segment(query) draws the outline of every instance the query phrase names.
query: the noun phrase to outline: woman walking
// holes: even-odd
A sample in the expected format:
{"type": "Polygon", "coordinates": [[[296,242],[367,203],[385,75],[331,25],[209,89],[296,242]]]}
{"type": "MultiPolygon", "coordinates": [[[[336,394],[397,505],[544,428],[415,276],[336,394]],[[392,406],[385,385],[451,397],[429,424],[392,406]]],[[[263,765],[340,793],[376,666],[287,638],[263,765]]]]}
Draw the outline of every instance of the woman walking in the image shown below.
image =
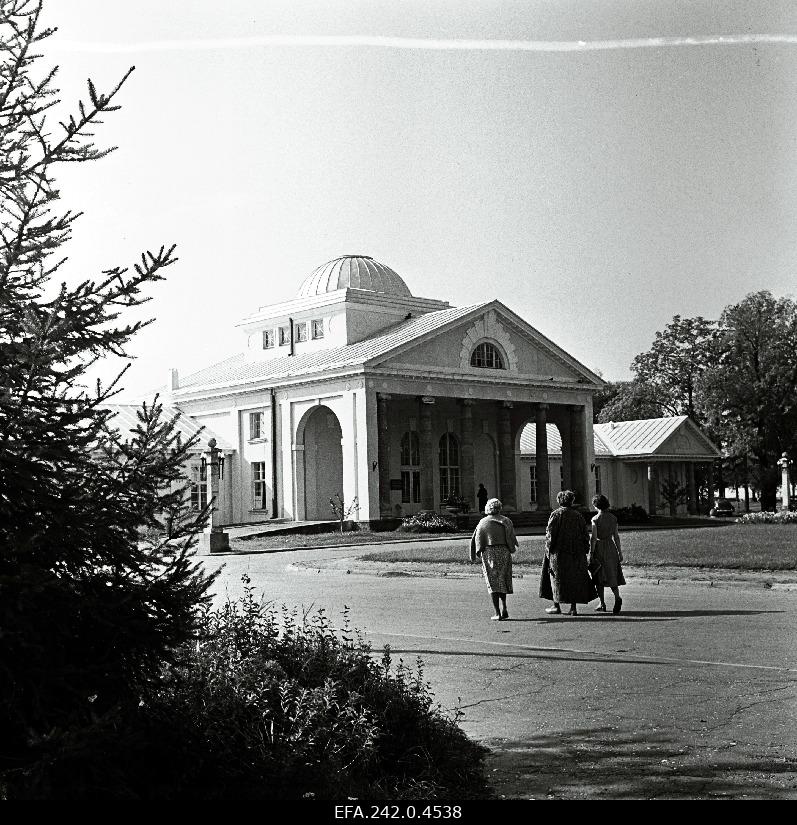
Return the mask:
{"type": "Polygon", "coordinates": [[[614,595],[613,614],[619,614],[622,606],[622,599],[619,592],[619,586],[624,585],[625,581],[621,565],[623,559],[621,549],[617,518],[609,511],[610,501],[603,495],[596,495],[592,500],[593,506],[599,511],[592,519],[591,528],[589,568],[593,573],[593,581],[596,586],[600,604],[595,611],[606,612],[606,605],[604,599],[604,587],[609,586],[614,595]]]}
{"type": "Polygon", "coordinates": [[[577,615],[577,604],[587,604],[598,596],[587,567],[587,553],[589,549],[589,535],[586,523],[580,513],[573,509],[576,494],[568,489],[557,494],[557,502],[560,506],[551,513],[546,530],[546,548],[540,583],[540,597],[554,602],[553,606],[545,609],[548,614],[561,614],[561,603],[570,604],[569,615],[577,615]]]}
{"type": "Polygon", "coordinates": [[[511,520],[505,516],[501,515],[502,505],[498,499],[494,498],[487,501],[485,507],[485,517],[480,520],[472,536],[470,554],[471,563],[476,563],[477,557],[481,559],[484,576],[490,593],[495,614],[490,618],[494,620],[508,620],[509,616],[506,603],[506,596],[513,593],[512,580],[512,555],[517,547],[518,543],[511,520]]]}

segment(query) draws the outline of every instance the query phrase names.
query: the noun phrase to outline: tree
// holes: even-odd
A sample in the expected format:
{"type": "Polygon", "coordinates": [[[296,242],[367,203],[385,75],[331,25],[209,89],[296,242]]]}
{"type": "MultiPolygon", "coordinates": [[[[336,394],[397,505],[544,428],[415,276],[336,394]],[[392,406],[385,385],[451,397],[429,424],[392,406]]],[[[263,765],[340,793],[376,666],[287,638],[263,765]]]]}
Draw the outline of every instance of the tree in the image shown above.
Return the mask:
{"type": "Polygon", "coordinates": [[[127,707],[137,705],[138,686],[156,679],[164,662],[194,631],[197,606],[206,599],[211,580],[190,557],[190,537],[201,528],[205,514],[176,520],[171,544],[145,545],[139,542],[140,529],[158,525],[159,514],[179,510],[186,496],[181,467],[193,442],[181,443],[173,419],[165,420],[159,403],[142,407],[136,432],[126,437],[114,429],[106,407],[120,381],[88,391],[80,385],[89,367],[102,356],[125,356],[125,346],[145,322],[122,323],[120,314],[149,300],[143,293],[175,260],[173,247],[145,253],[131,271],[121,266],[72,287],[53,288],[77,214],[56,211],[59,195],[54,176],[59,164],[93,161],[109,152],[95,147],[91,136],[101,117],[119,108],[113,102],[130,72],[106,95],[88,81],[88,97],[59,125],[51,123],[57,99],[54,68],[37,75],[39,46],[52,31],[40,28],[41,0],[0,0],[0,318],[0,708],[0,795],[44,793],[42,783],[56,781],[42,766],[84,756],[127,707]]]}
{"type": "Polygon", "coordinates": [[[698,402],[699,379],[712,364],[711,360],[716,332],[716,324],[699,316],[694,318],[683,318],[676,314],[663,331],[657,332],[650,350],[635,356],[631,366],[637,380],[656,401],[665,415],[686,415],[701,424],[698,402]]]}
{"type": "Polygon", "coordinates": [[[594,419],[596,423],[607,423],[611,421],[622,421],[660,417],[665,414],[663,407],[653,387],[636,379],[631,381],[611,383],[596,396],[596,402],[594,408],[594,419]]]}
{"type": "Polygon", "coordinates": [[[705,372],[701,381],[701,412],[712,429],[720,434],[729,451],[736,455],[752,455],[755,460],[754,476],[760,486],[763,509],[774,509],[778,481],[777,460],[785,450],[793,454],[797,447],[797,303],[789,298],[776,299],[768,290],[746,295],[740,303],[726,307],[719,320],[719,332],[715,344],[711,370],[705,372]]]}

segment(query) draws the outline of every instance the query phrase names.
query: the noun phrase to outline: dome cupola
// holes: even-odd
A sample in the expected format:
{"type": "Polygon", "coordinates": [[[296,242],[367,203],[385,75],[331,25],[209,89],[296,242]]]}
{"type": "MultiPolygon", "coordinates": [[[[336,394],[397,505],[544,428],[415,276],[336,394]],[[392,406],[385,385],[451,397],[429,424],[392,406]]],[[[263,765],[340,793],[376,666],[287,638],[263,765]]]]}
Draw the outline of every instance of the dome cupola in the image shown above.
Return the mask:
{"type": "Polygon", "coordinates": [[[401,297],[412,297],[411,292],[401,277],[392,269],[368,256],[362,255],[346,255],[330,261],[316,268],[303,282],[297,296],[301,298],[319,295],[347,288],[364,290],[401,297]]]}

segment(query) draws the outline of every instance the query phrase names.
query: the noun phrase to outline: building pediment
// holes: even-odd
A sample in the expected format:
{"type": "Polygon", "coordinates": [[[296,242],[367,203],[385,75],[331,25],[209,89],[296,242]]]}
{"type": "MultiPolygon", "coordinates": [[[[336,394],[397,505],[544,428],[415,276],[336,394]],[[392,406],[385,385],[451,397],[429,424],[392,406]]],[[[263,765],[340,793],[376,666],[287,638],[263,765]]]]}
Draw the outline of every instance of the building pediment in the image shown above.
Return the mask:
{"type": "Polygon", "coordinates": [[[435,369],[473,376],[481,380],[519,378],[580,383],[597,388],[603,385],[601,379],[497,301],[478,308],[470,315],[448,326],[434,330],[411,341],[372,364],[411,371],[419,369],[435,369]],[[501,369],[472,365],[472,355],[482,343],[492,347],[500,356],[501,369]]]}
{"type": "Polygon", "coordinates": [[[716,447],[707,440],[697,429],[692,422],[687,419],[675,432],[666,439],[655,452],[659,454],[669,456],[691,456],[705,454],[719,455],[716,447]]]}

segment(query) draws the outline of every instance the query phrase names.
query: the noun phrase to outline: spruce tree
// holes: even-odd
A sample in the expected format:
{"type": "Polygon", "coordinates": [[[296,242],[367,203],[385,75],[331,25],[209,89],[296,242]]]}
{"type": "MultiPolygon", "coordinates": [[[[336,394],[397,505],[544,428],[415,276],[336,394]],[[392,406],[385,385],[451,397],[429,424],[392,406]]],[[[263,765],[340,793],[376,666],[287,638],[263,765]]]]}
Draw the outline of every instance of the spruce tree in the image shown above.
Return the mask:
{"type": "Polygon", "coordinates": [[[54,123],[54,109],[59,103],[55,69],[41,70],[41,45],[52,32],[41,26],[41,0],[0,0],[0,192],[0,684],[0,784],[8,795],[47,795],[45,766],[86,755],[136,700],[141,686],[156,679],[164,663],[193,633],[198,606],[205,600],[212,580],[190,556],[190,537],[200,529],[205,514],[186,515],[183,466],[193,442],[181,442],[175,419],[165,417],[158,402],[142,407],[136,433],[117,432],[106,406],[118,390],[118,382],[85,388],[87,370],[100,358],[125,355],[128,342],[148,321],[125,322],[124,313],[148,300],[145,291],[176,261],[173,246],[145,253],[132,268],[116,267],[71,286],[58,283],[76,213],[60,211],[55,175],[60,164],[98,160],[112,150],[95,147],[92,134],[102,118],[117,109],[116,99],[132,68],[110,92],[101,94],[89,80],[86,99],[77,102],[73,115],[54,123]],[[158,529],[169,513],[170,542],[143,543],[141,531],[158,529]]]}

